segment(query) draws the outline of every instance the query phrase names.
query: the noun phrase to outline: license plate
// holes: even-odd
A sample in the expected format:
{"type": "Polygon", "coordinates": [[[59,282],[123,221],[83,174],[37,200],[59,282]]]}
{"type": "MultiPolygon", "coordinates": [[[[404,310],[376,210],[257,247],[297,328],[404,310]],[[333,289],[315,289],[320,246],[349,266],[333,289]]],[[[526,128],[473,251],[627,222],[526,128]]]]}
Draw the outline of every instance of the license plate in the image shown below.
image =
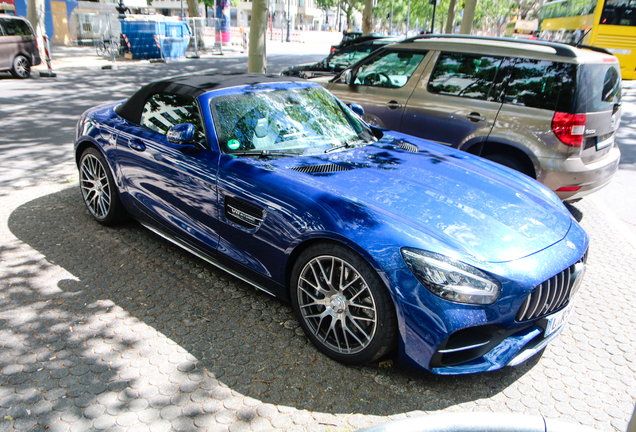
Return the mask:
{"type": "Polygon", "coordinates": [[[562,327],[567,321],[569,317],[572,308],[569,305],[567,308],[549,317],[548,316],[548,321],[545,332],[545,337],[547,337],[562,327]]]}

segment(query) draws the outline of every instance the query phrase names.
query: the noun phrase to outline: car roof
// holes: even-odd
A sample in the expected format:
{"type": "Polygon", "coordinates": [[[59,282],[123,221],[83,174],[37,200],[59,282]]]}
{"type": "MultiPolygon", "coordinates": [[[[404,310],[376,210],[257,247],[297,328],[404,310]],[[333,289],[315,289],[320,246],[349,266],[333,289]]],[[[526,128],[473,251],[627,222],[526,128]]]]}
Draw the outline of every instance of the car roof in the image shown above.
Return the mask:
{"type": "Polygon", "coordinates": [[[23,17],[19,16],[15,16],[6,14],[0,14],[0,18],[7,19],[16,19],[20,20],[27,21],[27,19],[23,17]]]}
{"type": "Polygon", "coordinates": [[[598,59],[602,62],[602,57],[612,54],[596,47],[583,46],[579,47],[561,43],[539,40],[529,40],[508,38],[467,35],[437,35],[433,34],[418,36],[404,40],[400,45],[407,44],[413,44],[418,47],[441,46],[447,49],[452,48],[464,49],[469,46],[472,51],[480,50],[480,52],[503,55],[510,55],[512,51],[523,51],[527,56],[548,57],[560,57],[574,61],[598,59]]]}
{"type": "Polygon", "coordinates": [[[241,73],[226,73],[224,74],[192,74],[172,77],[152,82],[142,87],[123,103],[116,108],[117,114],[129,121],[139,124],[143,108],[147,100],[152,94],[165,93],[195,98],[210,91],[233,87],[246,86],[268,83],[298,81],[305,81],[299,78],[269,74],[241,73]]]}

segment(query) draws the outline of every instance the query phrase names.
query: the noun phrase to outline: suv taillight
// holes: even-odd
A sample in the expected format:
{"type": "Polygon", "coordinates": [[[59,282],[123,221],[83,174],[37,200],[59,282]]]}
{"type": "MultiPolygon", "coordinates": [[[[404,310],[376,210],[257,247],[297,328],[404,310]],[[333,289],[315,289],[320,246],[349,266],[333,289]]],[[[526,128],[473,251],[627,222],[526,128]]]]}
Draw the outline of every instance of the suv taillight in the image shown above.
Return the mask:
{"type": "Polygon", "coordinates": [[[566,145],[576,147],[580,147],[583,141],[585,130],[586,114],[572,114],[560,112],[555,112],[552,121],[552,130],[559,139],[566,145]]]}

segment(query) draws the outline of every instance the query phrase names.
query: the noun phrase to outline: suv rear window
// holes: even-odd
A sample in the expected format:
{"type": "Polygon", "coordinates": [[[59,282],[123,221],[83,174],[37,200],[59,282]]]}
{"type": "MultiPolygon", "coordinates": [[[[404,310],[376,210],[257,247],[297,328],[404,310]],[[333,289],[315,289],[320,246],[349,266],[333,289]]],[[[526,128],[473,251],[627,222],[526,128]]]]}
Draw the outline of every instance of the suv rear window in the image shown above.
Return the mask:
{"type": "Polygon", "coordinates": [[[621,102],[621,85],[620,72],[616,64],[607,65],[605,64],[586,64],[579,67],[579,82],[577,96],[576,111],[579,113],[586,113],[608,111],[613,110],[615,104],[621,102]]]}
{"type": "Polygon", "coordinates": [[[10,36],[28,36],[32,35],[31,29],[29,25],[24,21],[20,19],[0,19],[0,23],[4,31],[5,35],[10,36]]]}
{"type": "Polygon", "coordinates": [[[574,83],[576,76],[576,65],[572,64],[520,58],[515,61],[508,84],[505,88],[505,93],[503,102],[518,105],[542,109],[571,113],[573,105],[574,83]]]}

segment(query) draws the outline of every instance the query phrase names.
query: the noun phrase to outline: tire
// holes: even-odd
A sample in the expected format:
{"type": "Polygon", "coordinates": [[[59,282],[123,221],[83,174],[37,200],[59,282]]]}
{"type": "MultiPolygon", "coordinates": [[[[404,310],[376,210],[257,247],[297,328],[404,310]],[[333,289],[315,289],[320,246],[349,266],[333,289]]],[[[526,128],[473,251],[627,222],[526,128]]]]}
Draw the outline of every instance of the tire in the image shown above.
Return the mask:
{"type": "Polygon", "coordinates": [[[102,56],[104,55],[106,51],[106,47],[104,42],[102,41],[101,41],[97,43],[96,48],[96,55],[101,57],[102,56]]]}
{"type": "Polygon", "coordinates": [[[528,176],[534,178],[534,173],[532,169],[514,157],[504,154],[494,153],[496,154],[492,154],[483,156],[484,158],[502,165],[515,170],[528,176]]]}
{"type": "Polygon", "coordinates": [[[12,66],[10,70],[11,75],[16,78],[21,79],[25,79],[29,77],[31,73],[31,65],[29,59],[23,55],[19,54],[14,58],[12,66]]]}
{"type": "Polygon", "coordinates": [[[301,253],[292,270],[291,289],[292,307],[301,326],[308,338],[325,354],[333,359],[346,364],[360,365],[376,360],[391,351],[397,344],[397,321],[395,308],[391,297],[385,285],[373,268],[359,255],[341,245],[334,243],[320,243],[311,246],[301,253]]]}
{"type": "Polygon", "coordinates": [[[84,151],[80,159],[80,164],[79,169],[80,173],[80,186],[84,203],[95,220],[100,223],[107,226],[113,225],[125,219],[126,217],[126,212],[120,200],[118,191],[109,167],[101,153],[97,149],[90,147],[84,151]]]}

